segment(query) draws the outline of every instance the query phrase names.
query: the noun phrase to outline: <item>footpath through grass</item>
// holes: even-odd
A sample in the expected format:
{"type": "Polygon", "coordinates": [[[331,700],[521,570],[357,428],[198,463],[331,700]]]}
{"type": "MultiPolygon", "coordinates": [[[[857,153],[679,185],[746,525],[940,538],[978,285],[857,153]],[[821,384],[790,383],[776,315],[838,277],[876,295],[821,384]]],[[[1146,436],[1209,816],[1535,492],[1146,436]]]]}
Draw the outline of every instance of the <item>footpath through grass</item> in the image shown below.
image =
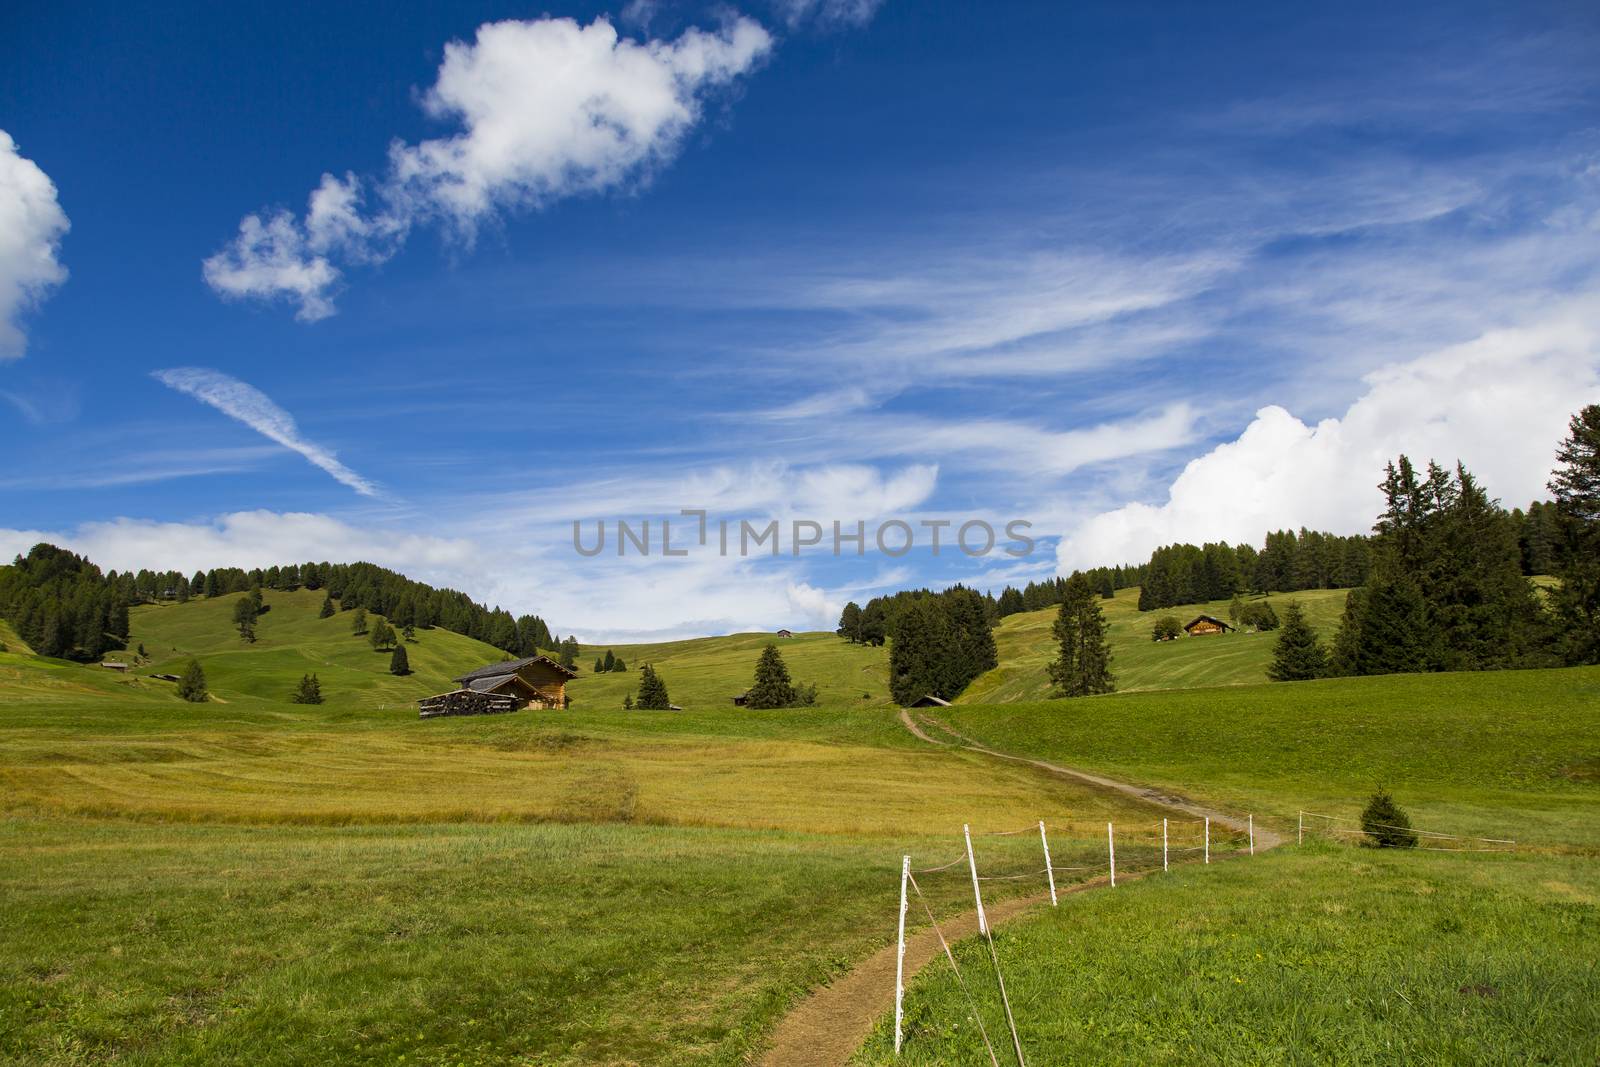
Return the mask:
{"type": "Polygon", "coordinates": [[[1003,751],[1037,756],[1162,787],[1242,813],[1250,812],[1292,832],[1298,808],[1352,817],[1380,782],[1389,788],[1421,827],[1595,851],[1600,842],[1600,668],[1392,676],[1108,696],[1086,699],[941,709],[938,716],[964,733],[1003,751]]]}

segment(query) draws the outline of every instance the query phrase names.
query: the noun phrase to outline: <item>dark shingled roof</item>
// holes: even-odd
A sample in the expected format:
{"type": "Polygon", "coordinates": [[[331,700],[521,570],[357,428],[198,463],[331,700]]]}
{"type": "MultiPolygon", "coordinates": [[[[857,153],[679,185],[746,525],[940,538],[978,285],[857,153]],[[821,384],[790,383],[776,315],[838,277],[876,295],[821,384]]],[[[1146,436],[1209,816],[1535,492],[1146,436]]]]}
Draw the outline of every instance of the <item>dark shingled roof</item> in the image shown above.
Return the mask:
{"type": "Polygon", "coordinates": [[[1202,622],[1209,622],[1214,624],[1226,631],[1234,629],[1234,627],[1222,620],[1208,614],[1201,614],[1183,627],[1186,631],[1191,629],[1202,622]]]}
{"type": "Polygon", "coordinates": [[[577,672],[546,656],[538,655],[521,659],[500,662],[481,667],[453,680],[466,684],[476,679],[512,674],[524,667],[541,662],[571,677],[576,677],[577,672]]]}

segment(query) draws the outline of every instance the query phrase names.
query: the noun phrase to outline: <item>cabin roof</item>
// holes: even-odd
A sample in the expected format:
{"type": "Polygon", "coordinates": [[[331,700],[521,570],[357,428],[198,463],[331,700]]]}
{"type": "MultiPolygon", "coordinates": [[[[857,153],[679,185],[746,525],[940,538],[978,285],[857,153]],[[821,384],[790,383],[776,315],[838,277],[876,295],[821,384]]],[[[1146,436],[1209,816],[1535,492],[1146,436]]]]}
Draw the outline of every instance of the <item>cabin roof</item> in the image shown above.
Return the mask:
{"type": "Polygon", "coordinates": [[[468,684],[479,678],[514,674],[524,668],[535,664],[542,663],[571,677],[577,677],[577,672],[544,655],[537,655],[521,659],[504,661],[484,666],[456,678],[455,681],[468,684]]]}
{"type": "Polygon", "coordinates": [[[908,707],[948,707],[952,706],[949,702],[933,694],[926,694],[911,703],[908,707]]]}
{"type": "Polygon", "coordinates": [[[1203,613],[1183,627],[1186,631],[1191,629],[1202,622],[1209,622],[1225,630],[1229,630],[1235,628],[1226,622],[1208,614],[1203,613]]]}

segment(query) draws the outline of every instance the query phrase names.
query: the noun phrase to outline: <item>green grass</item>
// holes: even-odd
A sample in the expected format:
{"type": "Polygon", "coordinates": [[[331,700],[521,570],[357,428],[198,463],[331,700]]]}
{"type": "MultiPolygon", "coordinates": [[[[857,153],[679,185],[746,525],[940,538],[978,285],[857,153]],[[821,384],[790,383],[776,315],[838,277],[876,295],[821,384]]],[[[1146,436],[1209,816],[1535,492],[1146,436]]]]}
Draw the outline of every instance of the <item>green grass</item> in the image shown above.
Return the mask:
{"type": "MultiPolygon", "coordinates": [[[[581,695],[571,711],[419,721],[411,692],[442,689],[449,674],[499,656],[443,630],[419,633],[423,676],[393,680],[344,618],[315,619],[320,596],[271,595],[257,645],[242,647],[228,625],[230,599],[140,610],[133,629],[154,659],[141,676],[201,655],[217,700],[182,703],[168,683],[13,654],[0,662],[0,1061],[72,1064],[399,1062],[493,1064],[741,1063],[794,1000],[885,942],[901,852],[933,864],[958,852],[960,825],[1007,830],[1045,816],[1087,840],[1103,820],[1143,817],[1149,809],[1020,768],[914,741],[881,703],[755,713],[712,698],[762,641],[735,637],[701,663],[691,650],[663,650],[677,698],[703,691],[684,713],[623,712],[581,695]],[[309,663],[320,672],[330,702],[310,708],[283,699],[309,663]]],[[[857,675],[868,658],[836,639],[784,642],[798,673],[832,662],[857,675]]],[[[1020,838],[991,838],[984,854],[1002,864],[1037,847],[1020,838]]],[[[940,909],[964,908],[967,890],[956,883],[934,892],[940,909]]]]}
{"type": "Polygon", "coordinates": [[[888,704],[887,649],[852,644],[831,633],[811,632],[784,639],[757,632],[648,645],[584,645],[577,661],[581,676],[568,685],[570,697],[586,706],[620,708],[625,694],[637,694],[638,668],[648,661],[666,681],[672,701],[686,708],[733,710],[732,697],[751,687],[756,663],[765,645],[772,642],[780,651],[794,681],[818,686],[818,704],[863,707],[888,704]],[[594,660],[608,649],[614,650],[628,665],[627,672],[593,674],[594,660]]]}
{"type": "MultiPolygon", "coordinates": [[[[884,653],[818,634],[778,642],[796,679],[820,684],[821,707],[764,713],[735,708],[767,634],[620,648],[628,673],[594,677],[586,647],[571,711],[418,721],[413,700],[501,653],[446,631],[419,631],[412,677],[397,680],[342,615],[319,621],[320,594],[270,594],[256,645],[242,645],[231,628],[232,597],[136,610],[133,636],[153,657],[133,675],[0,652],[0,1061],[58,1064],[371,1062],[577,1064],[748,1062],[786,1007],[890,937],[899,855],[931,867],[959,855],[962,822],[980,833],[1050,821],[1057,865],[1098,864],[1106,820],[1117,822],[1124,870],[1155,855],[1133,840],[1159,813],[1017,764],[913,740],[884,699],[884,653]],[[661,668],[682,713],[620,711],[644,661],[661,668]],[[202,658],[217,700],[188,705],[149,673],[174,670],[192,654],[202,658]],[[314,708],[285,702],[305,671],[319,672],[330,702],[314,708]]],[[[1593,994],[1595,804],[1600,787],[1600,669],[1250,685],[1246,635],[1152,645],[1119,600],[1122,663],[1205,688],[941,710],[951,724],[998,747],[1110,772],[1291,825],[1296,806],[1351,814],[1378,778],[1390,784],[1421,825],[1535,841],[1569,854],[1509,857],[1393,857],[1317,846],[1064,899],[1062,908],[1001,938],[1033,1062],[1066,1062],[1093,1045],[1120,1062],[1294,1061],[1273,1030],[1316,1038],[1299,1058],[1508,1061],[1568,1055],[1593,1020],[1575,1006],[1593,994]],[[1407,1016],[1364,986],[1389,972],[1420,1014],[1407,1016]],[[1463,984],[1494,986],[1497,996],[1449,998],[1463,984]]],[[[934,969],[915,988],[913,1062],[960,1063],[971,1052],[934,969]]],[[[999,875],[1036,866],[1036,837],[980,837],[983,868],[999,875]]],[[[1028,686],[1030,631],[1047,612],[1002,627],[1003,670],[1028,686]]],[[[970,884],[932,875],[923,884],[941,913],[966,906],[970,884]]],[[[995,895],[1038,890],[1035,881],[990,883],[995,895]]],[[[1328,595],[1320,618],[1335,617],[1343,595],[1328,595]]]]}
{"type": "Polygon", "coordinates": [[[257,622],[255,643],[242,642],[231,620],[234,606],[243,593],[183,603],[139,606],[130,613],[130,649],[143,644],[152,661],[134,673],[143,676],[158,673],[180,674],[191,655],[201,659],[210,689],[223,700],[286,701],[303,674],[317,673],[327,702],[335,706],[400,709],[410,707],[421,697],[455,688],[452,678],[478,666],[505,658],[501,650],[444,629],[417,630],[415,641],[406,644],[412,674],[401,677],[388,674],[390,651],[373,651],[366,637],[351,634],[352,613],[342,611],[326,619],[317,618],[324,592],[301,590],[292,592],[267,592],[265,602],[270,608],[257,622]]]}
{"type": "MultiPolygon", "coordinates": [[[[1248,684],[1265,681],[1277,633],[1237,633],[1154,642],[1149,638],[1155,619],[1171,613],[1184,625],[1203,612],[1227,620],[1228,600],[1141,613],[1137,610],[1138,588],[1120,590],[1114,599],[1101,602],[1108,622],[1113,671],[1118,691],[1126,692],[1248,684]]],[[[1052,632],[1057,608],[1008,616],[995,629],[1000,666],[976,679],[957,701],[964,704],[990,704],[1044,699],[1052,695],[1046,667],[1059,654],[1052,632]]],[[[1268,597],[1280,613],[1289,600],[1299,601],[1310,624],[1327,640],[1331,640],[1344,606],[1347,590],[1310,590],[1268,597]]]]}
{"type": "Polygon", "coordinates": [[[1164,787],[1292,828],[1299,808],[1339,816],[1354,815],[1379,782],[1389,787],[1419,825],[1445,831],[1594,849],[1600,843],[1600,667],[1557,670],[1392,676],[1122,695],[1065,701],[947,709],[940,715],[959,730],[1005,751],[1035,755],[1164,787]]]}
{"type": "MultiPolygon", "coordinates": [[[[997,932],[996,947],[1025,1053],[1030,1063],[1193,1064],[1595,1063],[1600,1056],[1600,868],[1590,859],[1532,856],[1469,857],[1367,850],[1320,843],[1146,878],[1110,890],[1064,897],[1061,905],[997,932]]],[[[885,1019],[855,1061],[862,1064],[988,1064],[962,992],[942,960],[913,982],[907,998],[907,1043],[899,1060],[894,1059],[891,1020],[885,1019]]],[[[974,940],[960,947],[956,956],[1002,1059],[1009,1062],[1009,1040],[986,947],[974,940]]]]}

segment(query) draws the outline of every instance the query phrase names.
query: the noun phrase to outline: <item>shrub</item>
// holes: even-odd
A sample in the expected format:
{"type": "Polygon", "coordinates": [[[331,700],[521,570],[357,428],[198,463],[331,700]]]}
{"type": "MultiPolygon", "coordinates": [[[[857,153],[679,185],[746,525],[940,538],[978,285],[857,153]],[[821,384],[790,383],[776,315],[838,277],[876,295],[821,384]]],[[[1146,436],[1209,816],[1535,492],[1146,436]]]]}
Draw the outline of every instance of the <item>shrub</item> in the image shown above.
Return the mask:
{"type": "Polygon", "coordinates": [[[1151,637],[1152,641],[1162,641],[1176,639],[1182,631],[1180,620],[1176,616],[1166,615],[1157,619],[1152,628],[1151,637]]]}
{"type": "Polygon", "coordinates": [[[625,694],[623,702],[623,706],[624,710],[632,710],[634,706],[634,702],[631,694],[625,694]]]}
{"type": "Polygon", "coordinates": [[[1279,619],[1269,600],[1246,603],[1240,614],[1240,624],[1254,629],[1260,633],[1278,629],[1280,624],[1279,619]]]}
{"type": "Polygon", "coordinates": [[[1380,786],[1368,803],[1361,815],[1362,828],[1368,837],[1368,843],[1378,848],[1412,848],[1418,845],[1418,837],[1412,829],[1408,816],[1397,804],[1387,790],[1380,786]]]}
{"type": "Polygon", "coordinates": [[[320,682],[315,674],[305,674],[302,678],[295,692],[291,698],[291,702],[298,704],[323,704],[323,697],[320,687],[320,682]]]}
{"type": "Polygon", "coordinates": [[[178,694],[185,700],[191,702],[206,702],[208,698],[207,685],[202,667],[196,659],[191,659],[178,683],[178,694]]]}

